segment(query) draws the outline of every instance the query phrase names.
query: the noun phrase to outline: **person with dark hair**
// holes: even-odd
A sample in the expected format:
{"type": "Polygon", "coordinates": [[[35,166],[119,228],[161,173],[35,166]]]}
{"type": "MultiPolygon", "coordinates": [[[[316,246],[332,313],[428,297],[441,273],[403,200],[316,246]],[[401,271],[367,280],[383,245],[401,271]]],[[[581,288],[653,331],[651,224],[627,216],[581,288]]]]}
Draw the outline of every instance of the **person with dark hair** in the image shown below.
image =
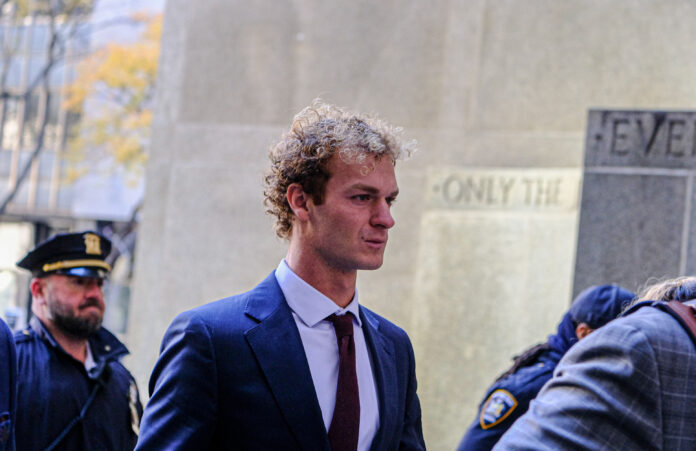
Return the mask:
{"type": "Polygon", "coordinates": [[[535,398],[541,388],[551,377],[556,366],[565,353],[577,342],[618,316],[634,298],[635,294],[616,285],[602,285],[588,288],[578,295],[558,326],[556,334],[549,336],[547,342],[530,348],[515,358],[512,366],[500,376],[488,390],[479,407],[478,415],[466,432],[458,448],[462,451],[490,450],[510,426],[527,411],[530,401],[535,398]]]}
{"type": "Polygon", "coordinates": [[[151,396],[144,413],[137,450],[212,450],[235,449],[276,450],[424,450],[413,350],[405,331],[359,304],[356,286],[358,270],[377,270],[382,264],[389,231],[395,223],[390,211],[399,191],[393,169],[398,158],[410,150],[398,138],[398,130],[375,118],[350,112],[318,101],[298,114],[290,129],[270,152],[271,166],[264,180],[267,211],[276,217],[276,233],[290,242],[286,256],[268,277],[249,292],[211,303],[180,314],[166,331],[150,383],[151,396]]]}
{"type": "Polygon", "coordinates": [[[37,245],[16,265],[33,273],[30,285],[33,315],[27,328],[15,333],[18,363],[16,440],[18,450],[129,450],[135,447],[142,408],[135,380],[119,360],[129,352],[113,334],[101,326],[105,308],[102,286],[111,266],[105,261],[111,250],[111,241],[93,231],[56,235],[37,245]]]}
{"type": "Polygon", "coordinates": [[[502,450],[557,449],[592,450],[602,449],[651,450],[696,450],[696,402],[693,383],[696,379],[696,347],[686,325],[678,317],[668,313],[665,302],[679,301],[681,310],[696,305],[696,277],[680,277],[655,284],[642,291],[633,305],[619,318],[595,332],[572,348],[561,360],[552,379],[544,386],[527,411],[502,437],[494,449],[502,450]]]}
{"type": "Polygon", "coordinates": [[[15,437],[14,430],[15,424],[16,398],[16,355],[15,346],[11,331],[4,321],[0,318],[0,451],[15,451],[15,437]]]}

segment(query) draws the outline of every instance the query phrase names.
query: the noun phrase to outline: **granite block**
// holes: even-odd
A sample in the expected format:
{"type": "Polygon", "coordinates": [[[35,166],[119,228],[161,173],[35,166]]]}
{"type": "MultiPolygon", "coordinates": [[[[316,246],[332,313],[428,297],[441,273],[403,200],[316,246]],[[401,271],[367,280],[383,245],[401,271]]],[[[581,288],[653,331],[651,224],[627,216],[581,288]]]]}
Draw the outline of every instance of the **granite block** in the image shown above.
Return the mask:
{"type": "Polygon", "coordinates": [[[596,173],[589,171],[584,174],[573,293],[577,294],[590,285],[609,283],[616,283],[635,291],[651,278],[674,277],[679,275],[682,256],[682,231],[684,223],[685,202],[687,191],[687,177],[678,175],[660,175],[596,173]]]}

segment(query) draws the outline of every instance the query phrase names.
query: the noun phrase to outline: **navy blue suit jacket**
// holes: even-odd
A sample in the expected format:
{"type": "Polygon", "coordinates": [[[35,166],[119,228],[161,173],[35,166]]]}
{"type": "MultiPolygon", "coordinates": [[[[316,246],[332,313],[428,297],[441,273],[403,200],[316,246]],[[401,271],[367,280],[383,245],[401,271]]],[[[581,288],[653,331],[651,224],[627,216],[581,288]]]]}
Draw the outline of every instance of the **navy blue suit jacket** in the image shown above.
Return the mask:
{"type": "MultiPolygon", "coordinates": [[[[329,450],[328,438],[298,329],[273,272],[263,282],[249,292],[205,305],[179,315],[168,329],[163,340],[160,357],[154,368],[150,382],[151,398],[145,410],[137,450],[193,450],[224,449],[295,450],[329,450]]],[[[367,344],[371,355],[378,395],[380,427],[373,441],[371,450],[425,449],[422,435],[420,406],[416,391],[415,362],[412,348],[406,332],[362,306],[360,312],[367,344]]]]}
{"type": "Polygon", "coordinates": [[[16,403],[16,354],[14,340],[11,332],[5,323],[0,318],[0,451],[14,450],[14,427],[16,403]]]}

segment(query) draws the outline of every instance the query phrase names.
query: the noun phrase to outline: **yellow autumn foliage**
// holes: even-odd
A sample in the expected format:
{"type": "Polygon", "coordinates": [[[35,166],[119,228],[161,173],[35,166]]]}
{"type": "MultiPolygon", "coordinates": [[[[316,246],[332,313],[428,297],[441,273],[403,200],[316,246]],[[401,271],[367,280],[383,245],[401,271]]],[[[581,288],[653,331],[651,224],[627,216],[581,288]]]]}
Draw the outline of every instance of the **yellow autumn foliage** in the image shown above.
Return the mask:
{"type": "Polygon", "coordinates": [[[67,183],[72,183],[85,175],[88,171],[88,169],[84,167],[80,167],[68,166],[65,172],[64,177],[64,181],[67,183]]]}
{"type": "MultiPolygon", "coordinates": [[[[50,14],[52,11],[50,0],[11,0],[6,3],[14,4],[17,18],[23,18],[35,14],[40,16],[50,14]]],[[[69,16],[80,11],[89,11],[93,6],[95,0],[65,0],[59,5],[59,9],[52,12],[57,14],[57,18],[62,15],[69,16]]]]}
{"type": "Polygon", "coordinates": [[[140,175],[147,159],[147,149],[152,121],[151,105],[156,77],[162,22],[162,15],[150,16],[141,14],[132,16],[133,21],[144,23],[145,27],[138,42],[124,44],[111,43],[79,64],[77,79],[68,88],[65,107],[74,112],[83,113],[87,101],[93,103],[81,119],[79,132],[71,138],[70,154],[84,156],[83,160],[100,153],[111,157],[115,163],[135,175],[140,175]]]}

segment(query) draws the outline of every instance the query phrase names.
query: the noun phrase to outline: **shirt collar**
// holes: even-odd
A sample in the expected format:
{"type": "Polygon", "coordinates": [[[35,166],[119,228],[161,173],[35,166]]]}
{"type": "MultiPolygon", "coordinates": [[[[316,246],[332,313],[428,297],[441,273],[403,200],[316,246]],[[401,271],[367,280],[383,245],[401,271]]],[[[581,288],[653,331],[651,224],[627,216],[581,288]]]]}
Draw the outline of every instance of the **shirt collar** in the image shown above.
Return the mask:
{"type": "Polygon", "coordinates": [[[346,308],[341,308],[330,299],[306,282],[291,270],[283,258],[275,272],[275,276],[285,297],[287,303],[291,309],[300,319],[304,323],[309,327],[313,327],[328,316],[332,314],[342,315],[348,312],[352,313],[359,327],[363,327],[359,314],[359,306],[357,288],[353,298],[346,308]]]}
{"type": "Polygon", "coordinates": [[[91,347],[88,341],[86,348],[86,353],[84,365],[88,373],[92,371],[96,366],[97,368],[97,364],[95,361],[91,351],[91,347]]]}
{"type": "MultiPolygon", "coordinates": [[[[112,334],[104,328],[102,326],[93,336],[88,339],[88,342],[93,361],[97,364],[103,361],[109,361],[116,360],[129,353],[128,349],[112,334]]],[[[38,337],[47,342],[53,347],[68,355],[54,338],[38,317],[34,316],[30,319],[29,326],[35,332],[38,337]]]]}

